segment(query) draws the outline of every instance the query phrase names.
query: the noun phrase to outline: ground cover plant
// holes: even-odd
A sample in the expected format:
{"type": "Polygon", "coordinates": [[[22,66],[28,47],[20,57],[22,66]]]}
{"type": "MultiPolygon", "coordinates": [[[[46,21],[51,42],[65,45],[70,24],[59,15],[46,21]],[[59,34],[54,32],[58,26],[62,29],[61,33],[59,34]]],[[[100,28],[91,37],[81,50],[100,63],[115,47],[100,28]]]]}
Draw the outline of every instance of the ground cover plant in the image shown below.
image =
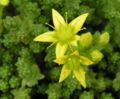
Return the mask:
{"type": "Polygon", "coordinates": [[[0,0],[0,99],[39,99],[38,96],[42,99],[120,99],[120,59],[120,35],[119,31],[120,27],[120,0],[9,0],[0,0]],[[55,39],[51,41],[51,36],[43,35],[47,32],[51,32],[55,34],[55,39]],[[45,42],[48,41],[48,43],[45,42]]]}

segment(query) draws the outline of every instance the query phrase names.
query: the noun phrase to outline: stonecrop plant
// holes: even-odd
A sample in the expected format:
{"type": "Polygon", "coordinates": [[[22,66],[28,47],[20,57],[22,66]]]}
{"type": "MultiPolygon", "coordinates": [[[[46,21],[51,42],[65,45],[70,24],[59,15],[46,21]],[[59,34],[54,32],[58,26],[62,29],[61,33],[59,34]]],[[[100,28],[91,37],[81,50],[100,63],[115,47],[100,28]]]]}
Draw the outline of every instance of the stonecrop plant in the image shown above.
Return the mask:
{"type": "Polygon", "coordinates": [[[55,49],[56,59],[53,61],[60,65],[63,65],[60,76],[59,81],[60,82],[64,81],[68,76],[72,74],[74,78],[76,78],[85,89],[86,87],[86,83],[85,74],[86,70],[85,68],[94,64],[96,64],[100,61],[101,61],[104,55],[102,54],[101,50],[103,50],[104,49],[106,44],[108,44],[110,36],[109,37],[109,33],[105,32],[101,34],[97,33],[93,35],[89,32],[85,33],[80,34],[82,35],[77,35],[77,33],[83,29],[83,25],[88,15],[88,13],[83,14],[74,19],[69,23],[66,21],[68,21],[66,16],[66,20],[54,9],[52,9],[52,15],[54,27],[50,25],[54,30],[53,31],[49,31],[39,35],[36,37],[35,37],[34,41],[45,42],[53,42],[53,44],[56,44],[56,51],[55,49]]]}

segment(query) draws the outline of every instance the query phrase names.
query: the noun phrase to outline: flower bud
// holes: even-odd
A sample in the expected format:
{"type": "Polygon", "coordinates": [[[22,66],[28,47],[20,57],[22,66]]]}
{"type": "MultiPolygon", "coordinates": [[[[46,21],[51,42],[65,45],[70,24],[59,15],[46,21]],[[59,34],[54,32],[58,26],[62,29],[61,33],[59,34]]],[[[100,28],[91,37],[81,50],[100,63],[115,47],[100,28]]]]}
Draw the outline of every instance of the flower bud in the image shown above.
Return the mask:
{"type": "Polygon", "coordinates": [[[9,0],[0,0],[0,5],[5,6],[7,6],[9,4],[9,0]]]}
{"type": "Polygon", "coordinates": [[[103,44],[107,44],[109,41],[110,37],[109,33],[105,32],[106,33],[101,34],[100,39],[100,43],[103,44]]]}
{"type": "Polygon", "coordinates": [[[88,33],[82,34],[80,38],[80,45],[84,48],[85,48],[89,47],[92,43],[93,38],[91,33],[89,31],[88,33]]]}
{"type": "Polygon", "coordinates": [[[100,51],[96,50],[94,50],[91,54],[92,59],[94,62],[98,62],[102,60],[103,56],[103,55],[100,51]]]}

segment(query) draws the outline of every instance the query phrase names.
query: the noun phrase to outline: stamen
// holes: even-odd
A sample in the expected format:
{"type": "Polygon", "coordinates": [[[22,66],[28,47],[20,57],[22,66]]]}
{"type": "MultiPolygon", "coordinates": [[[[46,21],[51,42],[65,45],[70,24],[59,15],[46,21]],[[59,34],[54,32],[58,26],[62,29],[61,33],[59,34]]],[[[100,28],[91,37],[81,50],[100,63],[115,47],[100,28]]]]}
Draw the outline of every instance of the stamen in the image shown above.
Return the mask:
{"type": "Polygon", "coordinates": [[[48,49],[53,46],[56,42],[54,42],[48,46],[47,49],[48,49]]]}
{"type": "Polygon", "coordinates": [[[84,27],[79,30],[81,31],[82,30],[86,30],[86,27],[84,27]]]}
{"type": "Polygon", "coordinates": [[[45,23],[45,24],[54,29],[55,29],[53,26],[48,23],[45,23]]]}
{"type": "Polygon", "coordinates": [[[65,19],[66,23],[68,23],[68,13],[66,11],[65,15],[66,13],[66,19],[65,17],[66,21],[65,19]]]}

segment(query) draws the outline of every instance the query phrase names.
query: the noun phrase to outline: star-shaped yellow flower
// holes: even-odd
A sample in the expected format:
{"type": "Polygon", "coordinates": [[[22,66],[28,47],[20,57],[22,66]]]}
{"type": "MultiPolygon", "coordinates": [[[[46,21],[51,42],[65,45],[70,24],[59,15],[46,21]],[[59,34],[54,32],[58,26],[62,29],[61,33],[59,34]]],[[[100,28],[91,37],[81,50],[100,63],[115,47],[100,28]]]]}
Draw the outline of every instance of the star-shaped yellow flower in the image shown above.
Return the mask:
{"type": "Polygon", "coordinates": [[[69,46],[74,45],[76,45],[78,40],[79,40],[80,36],[76,34],[81,30],[81,29],[88,15],[88,13],[83,14],[79,16],[73,20],[68,24],[67,21],[65,21],[63,17],[54,9],[52,9],[52,15],[53,19],[54,29],[53,31],[49,31],[42,34],[38,36],[34,39],[34,41],[47,42],[52,42],[56,44],[56,58],[62,57],[65,53],[69,46]]]}
{"type": "Polygon", "coordinates": [[[87,58],[87,57],[79,55],[79,54],[76,50],[73,54],[69,55],[70,56],[65,55],[62,57],[55,60],[56,63],[60,64],[64,64],[62,68],[59,80],[59,82],[61,82],[67,78],[72,72],[75,77],[85,89],[86,87],[85,75],[84,66],[88,66],[94,64],[94,62],[87,58]]]}

